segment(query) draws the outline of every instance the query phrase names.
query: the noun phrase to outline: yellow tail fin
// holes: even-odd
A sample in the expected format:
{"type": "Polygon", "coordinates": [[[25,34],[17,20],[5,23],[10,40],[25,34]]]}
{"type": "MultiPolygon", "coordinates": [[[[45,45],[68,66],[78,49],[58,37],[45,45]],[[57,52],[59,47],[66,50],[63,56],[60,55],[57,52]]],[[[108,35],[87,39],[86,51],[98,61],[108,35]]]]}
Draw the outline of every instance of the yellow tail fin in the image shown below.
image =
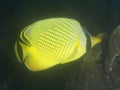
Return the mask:
{"type": "Polygon", "coordinates": [[[97,37],[92,37],[90,38],[91,42],[91,47],[92,47],[101,42],[101,38],[97,37]]]}

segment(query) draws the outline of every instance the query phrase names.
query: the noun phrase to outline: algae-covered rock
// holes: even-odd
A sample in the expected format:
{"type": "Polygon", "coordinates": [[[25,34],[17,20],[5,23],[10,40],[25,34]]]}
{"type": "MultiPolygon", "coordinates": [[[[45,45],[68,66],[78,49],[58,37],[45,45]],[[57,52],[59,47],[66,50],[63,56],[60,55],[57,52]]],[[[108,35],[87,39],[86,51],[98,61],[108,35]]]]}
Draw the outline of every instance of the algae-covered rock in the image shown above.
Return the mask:
{"type": "Polygon", "coordinates": [[[77,62],[75,68],[74,68],[69,76],[68,81],[66,83],[65,90],[119,90],[120,80],[120,25],[118,28],[114,30],[112,34],[109,36],[108,34],[108,37],[104,37],[102,43],[99,44],[95,46],[95,47],[88,51],[88,52],[82,59],[77,62]]]}
{"type": "Polygon", "coordinates": [[[105,65],[106,75],[106,80],[108,84],[112,90],[120,90],[120,26],[118,26],[114,31],[110,37],[108,46],[109,48],[105,61],[105,65]]]}

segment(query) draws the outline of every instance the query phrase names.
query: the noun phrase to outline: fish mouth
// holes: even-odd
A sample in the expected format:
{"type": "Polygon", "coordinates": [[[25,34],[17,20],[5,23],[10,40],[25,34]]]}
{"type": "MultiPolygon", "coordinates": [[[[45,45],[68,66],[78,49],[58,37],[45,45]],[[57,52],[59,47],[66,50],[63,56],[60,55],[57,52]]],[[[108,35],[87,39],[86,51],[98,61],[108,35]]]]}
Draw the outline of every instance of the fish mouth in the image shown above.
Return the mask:
{"type": "Polygon", "coordinates": [[[15,52],[18,59],[21,64],[23,61],[23,51],[21,45],[19,41],[18,40],[15,44],[15,52]]]}
{"type": "Polygon", "coordinates": [[[21,63],[25,63],[24,62],[28,57],[30,55],[25,55],[24,52],[23,48],[24,50],[23,45],[25,44],[20,41],[17,41],[15,44],[15,53],[17,57],[19,62],[21,63]]]}

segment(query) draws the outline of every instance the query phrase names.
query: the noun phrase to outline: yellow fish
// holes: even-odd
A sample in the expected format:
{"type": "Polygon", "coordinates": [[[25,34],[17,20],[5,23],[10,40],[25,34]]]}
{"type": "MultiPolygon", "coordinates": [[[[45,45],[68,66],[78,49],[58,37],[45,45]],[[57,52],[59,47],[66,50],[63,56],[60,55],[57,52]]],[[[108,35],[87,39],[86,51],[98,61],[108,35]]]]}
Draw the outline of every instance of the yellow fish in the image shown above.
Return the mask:
{"type": "Polygon", "coordinates": [[[26,66],[29,70],[34,71],[38,71],[47,69],[54,66],[58,64],[62,64],[70,62],[76,60],[84,55],[87,51],[88,44],[91,48],[92,47],[98,43],[101,42],[101,39],[97,37],[94,37],[86,33],[86,31],[84,31],[79,22],[73,19],[65,18],[51,18],[49,19],[41,20],[34,23],[26,27],[22,30],[20,34],[20,38],[15,44],[15,52],[18,59],[20,63],[25,63],[26,66]],[[87,41],[89,41],[90,44],[89,45],[87,41]]]}

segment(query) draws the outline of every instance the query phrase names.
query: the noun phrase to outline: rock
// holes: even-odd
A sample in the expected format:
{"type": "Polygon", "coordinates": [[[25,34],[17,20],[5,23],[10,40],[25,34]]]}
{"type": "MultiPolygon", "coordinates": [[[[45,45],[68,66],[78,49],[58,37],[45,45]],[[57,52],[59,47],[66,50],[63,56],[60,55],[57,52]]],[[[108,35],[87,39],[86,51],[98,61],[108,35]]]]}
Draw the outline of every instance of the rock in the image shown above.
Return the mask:
{"type": "Polygon", "coordinates": [[[110,37],[108,46],[109,48],[105,61],[105,66],[106,74],[106,78],[107,82],[111,89],[112,87],[112,90],[119,90],[120,86],[120,26],[118,26],[114,31],[110,37]]]}
{"type": "Polygon", "coordinates": [[[99,44],[94,47],[90,50],[76,63],[75,67],[71,72],[71,73],[68,78],[68,81],[66,81],[65,88],[65,90],[119,90],[120,80],[120,46],[120,26],[118,26],[109,37],[104,36],[102,43],[99,44]]]}

